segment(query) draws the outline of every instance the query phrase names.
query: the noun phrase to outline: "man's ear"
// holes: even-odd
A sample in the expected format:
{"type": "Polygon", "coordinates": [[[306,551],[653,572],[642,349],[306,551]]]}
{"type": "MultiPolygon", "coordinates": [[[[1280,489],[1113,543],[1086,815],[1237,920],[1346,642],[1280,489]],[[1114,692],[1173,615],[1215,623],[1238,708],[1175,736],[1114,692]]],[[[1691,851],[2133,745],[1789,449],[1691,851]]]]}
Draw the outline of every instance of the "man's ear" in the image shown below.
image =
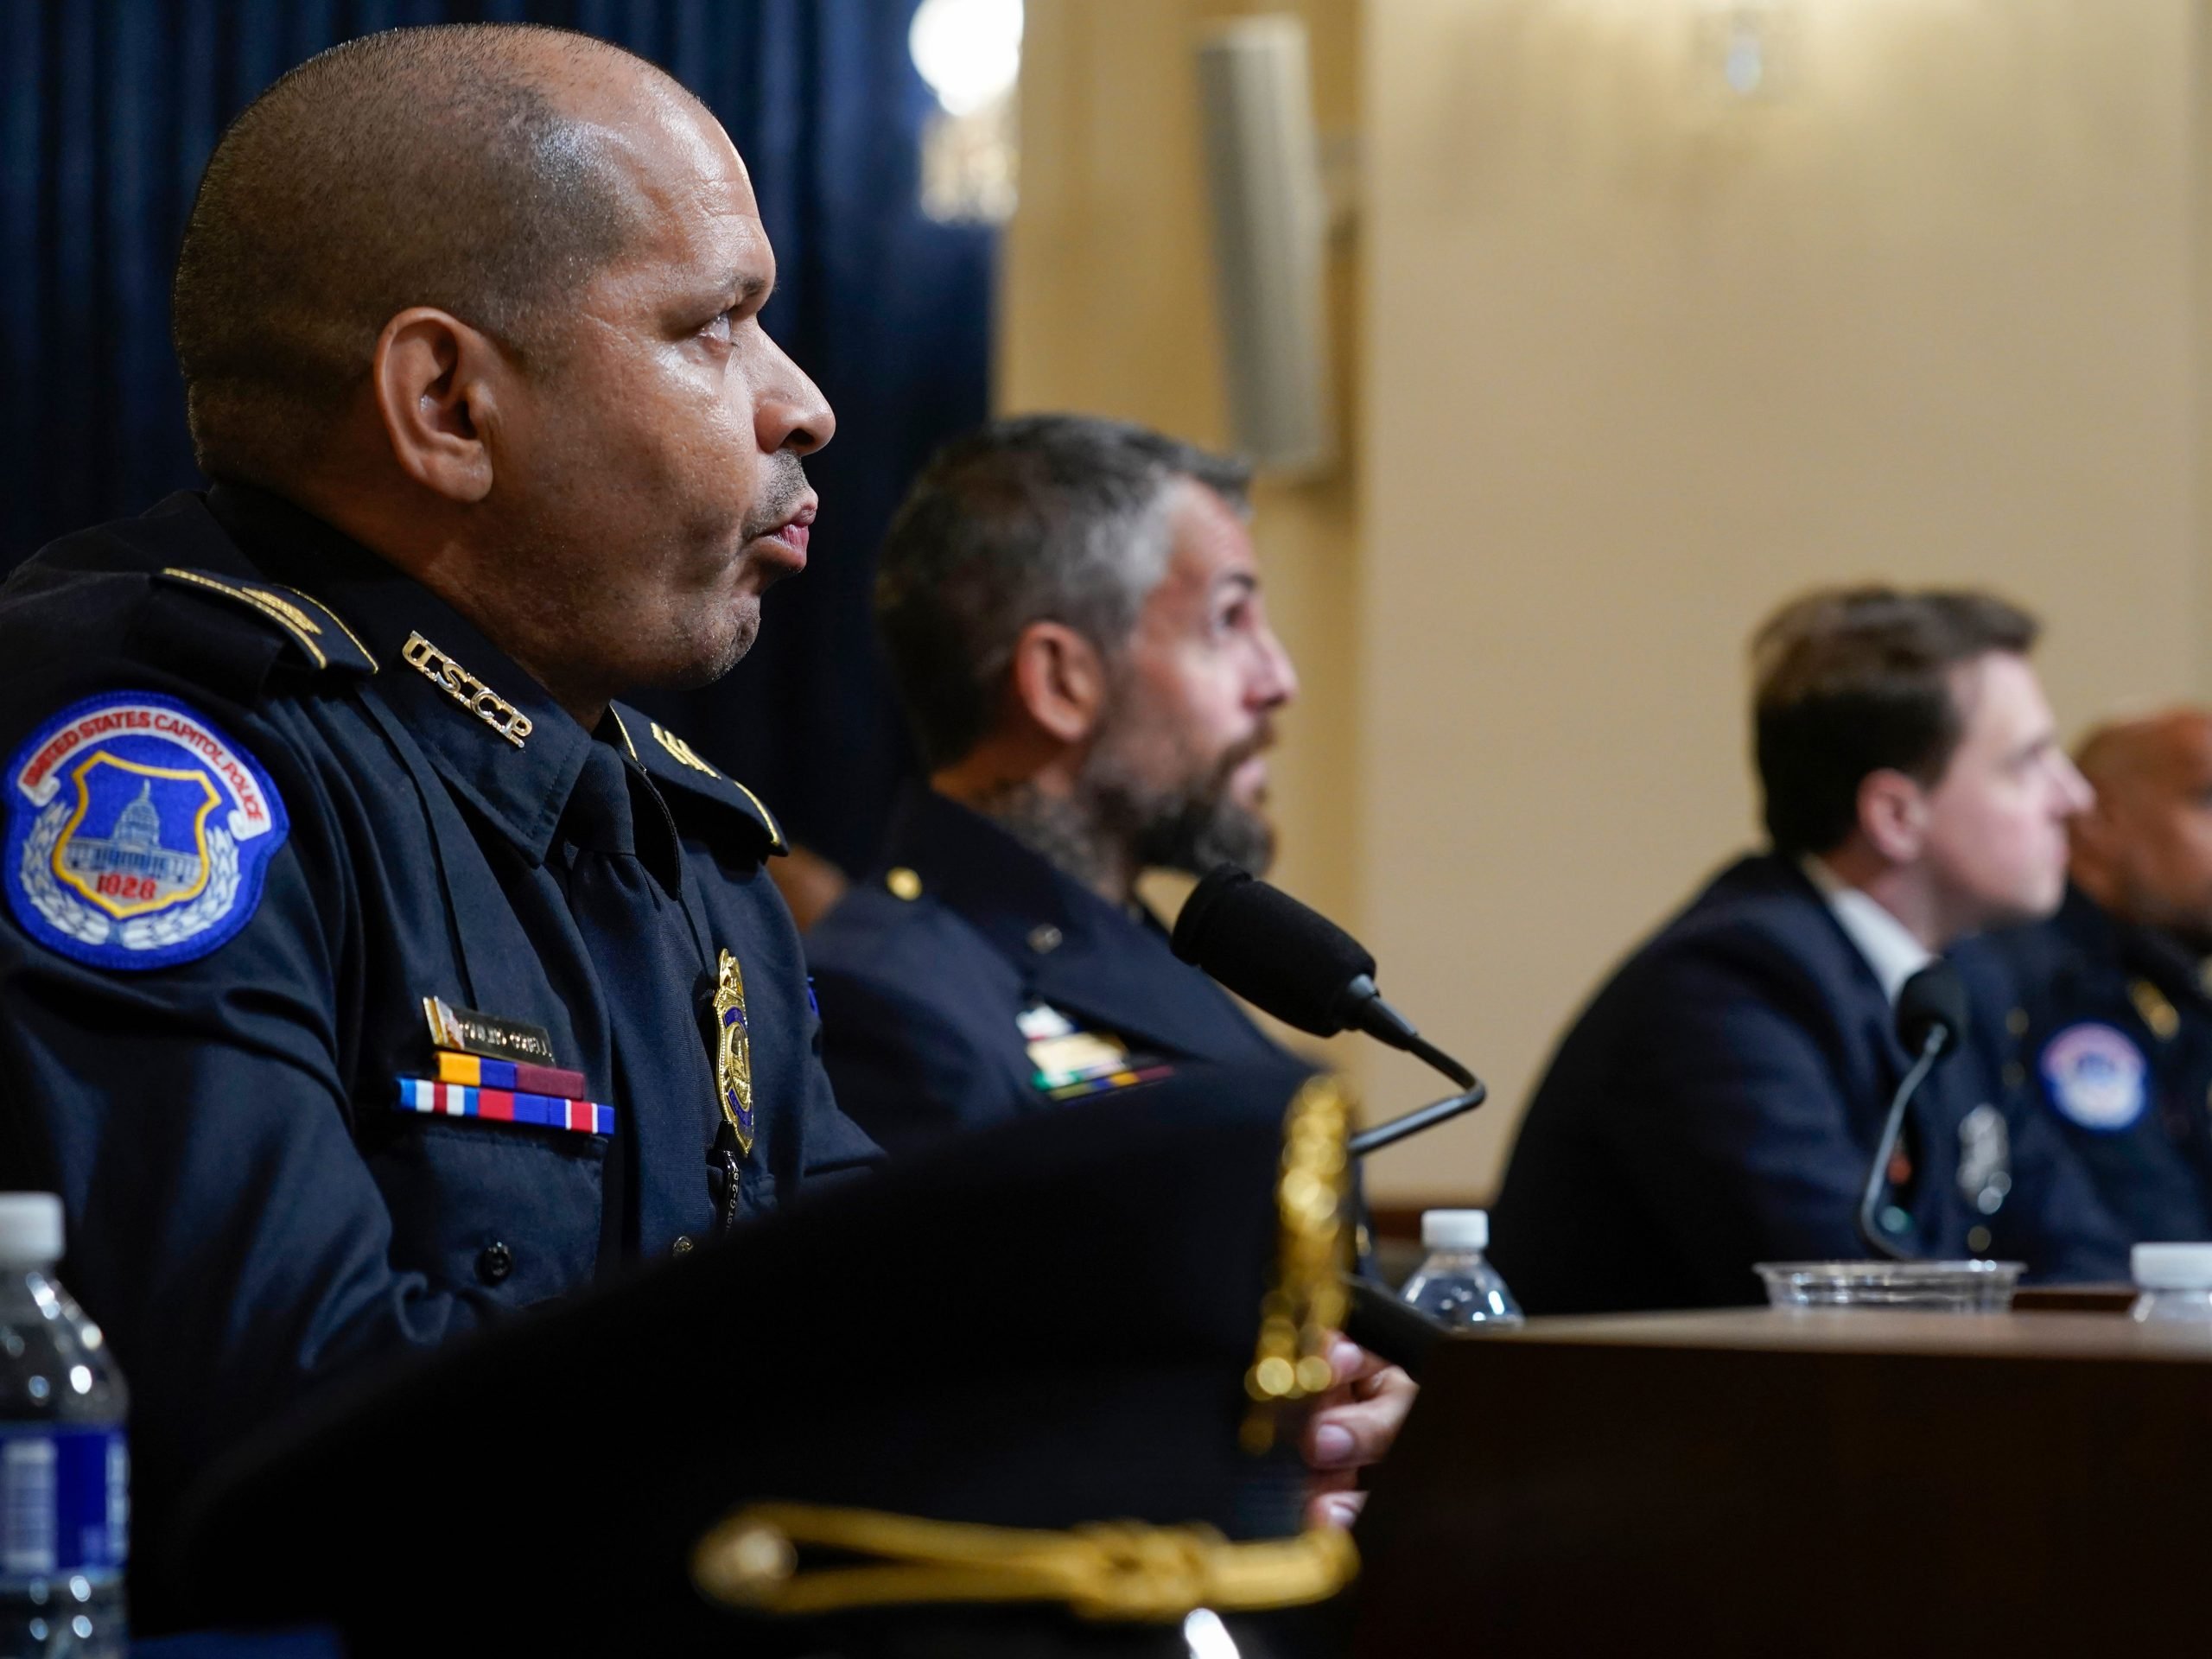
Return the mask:
{"type": "Polygon", "coordinates": [[[1106,704],[1108,684],[1107,668],[1098,651],[1081,632],[1062,623],[1046,620],[1030,623],[1016,639],[1011,665],[1011,686],[1014,698],[1036,726],[1063,745],[1080,744],[1094,734],[1106,704]]]}
{"type": "Polygon", "coordinates": [[[408,476],[440,495],[463,505],[480,501],[490,491],[493,480],[493,457],[486,438],[499,419],[495,388],[510,378],[504,357],[492,339],[438,308],[417,306],[397,313],[387,322],[377,342],[371,368],[371,390],[394,458],[408,476]]]}
{"type": "Polygon", "coordinates": [[[1875,850],[1892,864],[1910,864],[1917,861],[1925,844],[1928,809],[1927,794],[1921,784],[1895,769],[1879,769],[1862,779],[1856,798],[1859,830],[1875,850]]]}

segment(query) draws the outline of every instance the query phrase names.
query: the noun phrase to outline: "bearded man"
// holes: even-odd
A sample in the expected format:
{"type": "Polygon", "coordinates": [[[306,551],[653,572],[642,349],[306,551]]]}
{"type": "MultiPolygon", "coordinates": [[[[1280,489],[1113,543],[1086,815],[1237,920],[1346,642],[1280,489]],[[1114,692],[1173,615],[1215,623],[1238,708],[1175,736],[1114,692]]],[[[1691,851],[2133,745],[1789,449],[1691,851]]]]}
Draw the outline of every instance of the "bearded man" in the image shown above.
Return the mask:
{"type": "Polygon", "coordinates": [[[1217,985],[1171,955],[1165,930],[1136,898],[1136,878],[1151,867],[1201,874],[1224,861],[1263,872],[1274,842],[1263,809],[1274,717],[1297,689],[1290,662],[1268,623],[1246,519],[1248,474],[1240,465],[1136,426],[1058,414],[1004,420],[951,444],[925,468],[893,524],[880,563],[876,604],[881,638],[930,780],[901,803],[879,867],[808,938],[830,1069],[840,1103],[893,1154],[943,1135],[1154,1079],[1185,1065],[1269,1053],[1274,1046],[1217,985]]]}

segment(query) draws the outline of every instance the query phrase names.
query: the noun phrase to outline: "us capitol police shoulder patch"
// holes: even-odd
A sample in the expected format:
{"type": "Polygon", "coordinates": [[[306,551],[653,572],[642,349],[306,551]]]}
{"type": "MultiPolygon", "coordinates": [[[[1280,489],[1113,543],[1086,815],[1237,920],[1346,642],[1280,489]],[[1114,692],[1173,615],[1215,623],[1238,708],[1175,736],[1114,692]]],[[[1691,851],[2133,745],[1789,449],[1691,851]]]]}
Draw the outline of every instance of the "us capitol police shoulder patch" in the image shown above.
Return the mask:
{"type": "Polygon", "coordinates": [[[258,906],[267,866],[287,836],[289,822],[281,798],[260,763],[206,718],[174,698],[149,692],[118,691],[79,702],[39,727],[10,760],[5,774],[6,838],[1,876],[16,916],[29,934],[71,958],[103,968],[151,969],[190,961],[213,951],[240,931],[258,906]]]}
{"type": "Polygon", "coordinates": [[[2142,1116],[2149,1101],[2146,1080],[2148,1065],[2140,1049],[2121,1031],[2101,1022],[2080,1022],[2057,1033],[2044,1048],[2039,1064],[2051,1101],[2063,1116],[2085,1129],[2109,1133],[2128,1128],[2142,1116]]]}

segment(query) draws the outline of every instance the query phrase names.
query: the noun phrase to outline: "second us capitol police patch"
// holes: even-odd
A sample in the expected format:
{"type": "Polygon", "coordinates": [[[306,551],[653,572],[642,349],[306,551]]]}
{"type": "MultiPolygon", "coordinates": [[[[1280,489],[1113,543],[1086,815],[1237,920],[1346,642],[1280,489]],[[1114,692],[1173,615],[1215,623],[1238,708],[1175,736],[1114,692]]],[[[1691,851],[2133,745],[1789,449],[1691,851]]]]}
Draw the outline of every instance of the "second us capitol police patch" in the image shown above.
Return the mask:
{"type": "Polygon", "coordinates": [[[207,718],[174,698],[151,692],[117,691],[78,702],[39,727],[10,760],[5,775],[7,834],[0,876],[16,918],[29,934],[65,956],[102,968],[150,970],[210,954],[238,932],[257,908],[267,865],[289,833],[283,802],[261,765],[207,718]]]}

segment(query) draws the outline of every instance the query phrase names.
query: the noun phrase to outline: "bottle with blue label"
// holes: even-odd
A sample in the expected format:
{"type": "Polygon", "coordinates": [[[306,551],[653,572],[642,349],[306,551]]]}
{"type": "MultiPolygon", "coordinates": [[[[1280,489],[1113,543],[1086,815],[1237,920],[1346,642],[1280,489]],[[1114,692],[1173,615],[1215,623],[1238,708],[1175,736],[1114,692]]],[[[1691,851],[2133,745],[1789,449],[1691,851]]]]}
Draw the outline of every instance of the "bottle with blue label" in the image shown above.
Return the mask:
{"type": "Polygon", "coordinates": [[[105,1659],[124,1655],[128,1642],[124,1588],[128,1514],[127,1395],[101,1333],[53,1277],[64,1243],[61,1203],[48,1193],[0,1193],[0,1659],[105,1659]]]}
{"type": "Polygon", "coordinates": [[[1486,1259],[1489,1234],[1487,1212],[1480,1210],[1428,1211],[1422,1216],[1421,1239],[1428,1256],[1401,1291],[1402,1299],[1447,1326],[1462,1329],[1494,1329],[1522,1325],[1524,1318],[1503,1279],[1486,1259]]]}

